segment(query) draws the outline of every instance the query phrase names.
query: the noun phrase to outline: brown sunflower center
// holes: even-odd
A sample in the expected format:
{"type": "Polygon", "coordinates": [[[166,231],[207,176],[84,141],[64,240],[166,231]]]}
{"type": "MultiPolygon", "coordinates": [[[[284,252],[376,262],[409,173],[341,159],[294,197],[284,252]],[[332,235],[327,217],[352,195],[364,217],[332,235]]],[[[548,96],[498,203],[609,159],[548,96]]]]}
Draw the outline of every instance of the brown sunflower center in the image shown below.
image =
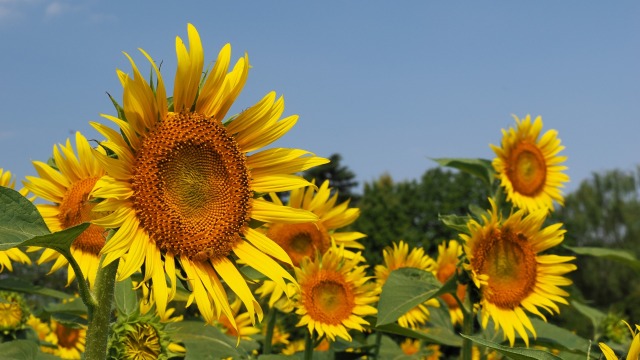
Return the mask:
{"type": "Polygon", "coordinates": [[[543,191],[546,181],[547,171],[546,162],[543,154],[537,146],[528,142],[519,142],[512,151],[508,161],[509,165],[507,168],[507,175],[513,185],[515,191],[527,196],[533,196],[538,194],[543,191]]]}
{"type": "Polygon", "coordinates": [[[58,323],[55,330],[55,333],[58,339],[58,345],[62,347],[67,349],[76,348],[80,340],[80,335],[81,329],[74,328],[65,326],[59,323],[58,323]]]}
{"type": "MultiPolygon", "coordinates": [[[[443,284],[452,277],[456,270],[456,265],[452,263],[448,263],[441,266],[438,270],[436,274],[436,278],[443,284]]],[[[445,302],[450,309],[455,309],[459,307],[459,304],[451,294],[444,294],[440,296],[445,302]]],[[[466,293],[466,285],[458,284],[456,291],[456,294],[461,301],[464,301],[466,293]]]]}
{"type": "Polygon", "coordinates": [[[328,250],[331,244],[330,235],[321,223],[303,223],[301,224],[273,224],[269,229],[267,236],[272,239],[282,247],[290,256],[294,266],[298,266],[304,257],[313,257],[318,253],[323,254],[328,250]]]}
{"type": "Polygon", "coordinates": [[[337,325],[348,319],[355,305],[355,296],[352,289],[341,274],[333,272],[324,271],[319,273],[307,283],[303,285],[303,304],[307,311],[310,317],[319,322],[325,324],[337,325]]]}
{"type": "Polygon", "coordinates": [[[488,290],[483,294],[487,300],[501,308],[512,309],[518,306],[527,296],[533,292],[537,277],[537,266],[536,255],[527,238],[522,233],[515,233],[507,229],[494,229],[489,236],[474,252],[473,267],[479,269],[480,273],[489,275],[488,290]]]}
{"type": "MultiPolygon", "coordinates": [[[[58,218],[64,229],[92,220],[98,215],[92,212],[95,203],[89,201],[89,195],[93,188],[99,177],[91,177],[73,183],[64,195],[63,199],[58,208],[59,211],[58,218]]],[[[105,229],[92,223],[73,243],[74,247],[87,252],[97,255],[105,244],[105,229]]]]}
{"type": "Polygon", "coordinates": [[[219,122],[208,119],[197,113],[173,113],[146,137],[136,155],[135,173],[132,178],[133,205],[142,227],[162,250],[197,260],[215,259],[227,256],[237,242],[250,217],[252,195],[249,172],[246,165],[246,157],[235,140],[219,122]]]}

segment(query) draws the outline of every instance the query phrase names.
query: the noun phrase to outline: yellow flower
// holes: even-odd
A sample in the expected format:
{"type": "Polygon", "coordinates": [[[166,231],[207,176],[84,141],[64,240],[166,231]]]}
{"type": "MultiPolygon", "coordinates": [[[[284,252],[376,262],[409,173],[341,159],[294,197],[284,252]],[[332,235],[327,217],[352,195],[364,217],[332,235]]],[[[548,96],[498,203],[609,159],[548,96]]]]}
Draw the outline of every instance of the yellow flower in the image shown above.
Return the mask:
{"type": "MultiPolygon", "coordinates": [[[[314,187],[301,188],[292,190],[287,205],[291,207],[310,211],[318,216],[318,222],[292,224],[280,223],[270,224],[267,231],[267,235],[282,247],[290,256],[294,266],[298,266],[304,257],[313,257],[317,254],[324,254],[332,246],[345,246],[345,256],[354,256],[354,253],[347,249],[364,249],[363,245],[356,241],[367,235],[357,232],[342,232],[336,231],[354,222],[360,214],[359,208],[349,208],[349,200],[337,205],[338,192],[331,196],[331,190],[328,179],[316,191],[314,187]]],[[[271,194],[272,201],[282,206],[281,201],[275,194],[271,194]]]]}
{"type": "Polygon", "coordinates": [[[97,183],[93,196],[106,199],[95,206],[94,211],[112,211],[110,215],[94,223],[109,228],[119,228],[102,250],[105,265],[121,258],[118,280],[123,280],[144,267],[143,282],[152,282],[151,295],[161,316],[170,300],[175,296],[178,270],[187,280],[191,291],[190,304],[194,299],[205,320],[211,324],[223,314],[233,319],[223,282],[241,299],[254,322],[256,313],[261,320],[262,310],[235,264],[236,259],[256,269],[285,288],[285,279],[295,282],[292,276],[271,257],[290,264],[289,256],[268,237],[249,227],[249,222],[307,222],[317,220],[317,216],[304,210],[286,208],[253,195],[287,190],[310,185],[307,181],[293,174],[328,161],[301,150],[276,148],[258,151],[286,133],[297,122],[297,115],[281,119],[285,101],[271,93],[255,104],[223,124],[223,119],[244,85],[249,68],[247,55],[240,59],[229,74],[230,45],[223,46],[213,67],[202,79],[204,55],[198,31],[188,24],[189,50],[180,38],[176,38],[177,65],[172,102],[168,102],[163,77],[150,56],[141,50],[152,66],[157,78],[153,85],[148,84],[128,54],[133,70],[133,77],[118,70],[118,76],[124,88],[122,118],[102,115],[119,126],[119,132],[96,122],[92,125],[109,140],[101,144],[118,158],[98,155],[108,174],[97,183]]]}
{"type": "Polygon", "coordinates": [[[46,336],[45,341],[56,346],[52,353],[62,359],[80,359],[85,350],[86,334],[86,329],[82,328],[75,328],[66,326],[54,320],[51,320],[51,332],[46,336]]]}
{"type": "MultiPolygon", "coordinates": [[[[634,331],[629,324],[625,322],[633,338],[630,345],[627,355],[625,359],[632,360],[636,360],[640,359],[640,325],[635,324],[636,330],[634,331]]],[[[599,346],[604,355],[607,360],[618,360],[617,356],[616,356],[614,351],[608,346],[604,343],[600,342],[599,346]]]]}
{"type": "Polygon", "coordinates": [[[364,275],[366,266],[358,265],[362,258],[359,254],[350,259],[344,256],[344,248],[332,248],[323,255],[319,256],[314,259],[308,258],[303,259],[300,268],[295,268],[297,279],[300,285],[296,312],[301,318],[296,326],[306,326],[311,334],[315,331],[320,337],[326,335],[332,342],[338,336],[348,341],[352,339],[348,332],[351,329],[364,332],[364,326],[369,324],[363,317],[377,313],[377,309],[370,305],[378,300],[378,290],[374,283],[368,282],[369,278],[364,275]]]}
{"type": "MultiPolygon", "coordinates": [[[[380,288],[384,285],[391,271],[403,268],[415,268],[431,272],[435,271],[435,261],[425,253],[423,248],[414,248],[409,251],[409,245],[402,240],[398,243],[393,242],[393,247],[388,247],[383,250],[383,256],[384,264],[375,265],[375,276],[380,288]]],[[[408,312],[398,318],[399,325],[409,328],[416,329],[425,324],[430,315],[428,306],[439,307],[439,302],[435,299],[430,299],[408,311],[408,312]]]]}
{"type": "MultiPolygon", "coordinates": [[[[462,253],[462,247],[456,240],[450,240],[448,244],[445,242],[438,246],[438,256],[436,260],[435,273],[436,278],[443,284],[456,273],[459,257],[462,253]]],[[[448,306],[451,319],[453,325],[462,324],[463,320],[463,313],[454,297],[450,294],[446,294],[441,297],[448,306]]],[[[466,294],[466,285],[458,284],[456,294],[460,301],[464,301],[466,294]]]]}
{"type": "MultiPolygon", "coordinates": [[[[37,196],[53,203],[36,205],[50,231],[54,232],[63,230],[97,218],[99,214],[91,211],[95,205],[95,200],[90,194],[95,184],[105,173],[93,154],[91,147],[86,139],[81,133],[77,132],[75,137],[76,141],[77,157],[69,138],[65,145],[53,146],[53,158],[55,162],[55,168],[51,165],[38,161],[32,162],[40,177],[28,176],[24,186],[37,196]]],[[[92,224],[74,241],[71,247],[71,253],[91,286],[94,283],[100,259],[100,252],[105,242],[105,228],[92,224]]],[[[68,285],[75,279],[75,273],[67,260],[56,251],[45,248],[37,264],[54,261],[51,272],[58,270],[67,265],[68,285]]]]}
{"type": "Polygon", "coordinates": [[[250,336],[260,333],[260,329],[254,326],[253,326],[250,315],[246,312],[240,312],[241,303],[240,299],[237,299],[230,304],[233,316],[233,322],[226,315],[222,315],[218,321],[224,333],[225,333],[231,336],[238,337],[242,339],[250,339],[250,336]],[[233,326],[234,322],[236,326],[233,326]]]}
{"type": "MultiPolygon", "coordinates": [[[[11,248],[11,249],[0,251],[0,273],[4,271],[5,268],[9,270],[9,271],[13,271],[12,261],[21,263],[26,264],[31,264],[31,261],[27,255],[23,251],[18,248],[11,248]]],[[[12,179],[11,171],[5,171],[0,167],[0,186],[8,187],[13,189],[15,185],[15,180],[12,179]]],[[[23,196],[26,195],[26,191],[20,191],[23,196]]]]}
{"type": "Polygon", "coordinates": [[[498,157],[493,160],[493,166],[497,173],[502,185],[507,190],[507,198],[516,206],[530,212],[537,209],[546,209],[553,210],[553,200],[563,205],[564,201],[561,189],[564,183],[569,181],[569,176],[562,172],[568,167],[560,165],[566,160],[566,156],[558,156],[559,152],[564,148],[557,137],[557,131],[549,130],[540,137],[543,124],[539,116],[531,124],[531,118],[528,114],[522,121],[514,116],[517,124],[516,129],[502,130],[503,135],[501,147],[490,145],[498,157]]]}
{"type": "Polygon", "coordinates": [[[23,329],[27,323],[30,313],[23,297],[18,293],[6,291],[0,291],[0,333],[7,335],[16,331],[23,329]]]}
{"type": "Polygon", "coordinates": [[[539,307],[551,314],[560,312],[556,303],[568,304],[565,298],[569,294],[558,287],[571,285],[572,281],[561,276],[576,269],[575,264],[568,264],[574,257],[545,254],[540,253],[563,242],[565,230],[561,229],[562,223],[555,224],[542,228],[547,212],[545,208],[527,214],[523,209],[511,214],[506,220],[502,218],[494,202],[490,199],[492,207],[487,216],[483,216],[483,224],[472,219],[467,225],[471,235],[461,234],[460,237],[465,241],[464,250],[469,262],[465,266],[475,284],[481,290],[481,324],[485,329],[491,317],[494,321],[496,329],[501,328],[512,347],[515,339],[515,331],[520,335],[528,346],[529,340],[526,329],[535,337],[535,330],[524,310],[528,311],[546,320],[539,307]]]}

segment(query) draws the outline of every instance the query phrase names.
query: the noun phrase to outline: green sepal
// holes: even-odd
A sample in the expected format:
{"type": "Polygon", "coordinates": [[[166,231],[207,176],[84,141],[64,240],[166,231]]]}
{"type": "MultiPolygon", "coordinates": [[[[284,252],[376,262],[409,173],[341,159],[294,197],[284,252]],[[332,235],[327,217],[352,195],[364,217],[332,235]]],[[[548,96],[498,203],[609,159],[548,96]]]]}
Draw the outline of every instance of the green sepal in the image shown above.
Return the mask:
{"type": "Polygon", "coordinates": [[[448,227],[460,233],[469,234],[469,230],[467,224],[471,219],[471,217],[467,215],[463,216],[451,214],[449,215],[439,215],[438,217],[441,222],[448,227]]]}
{"type": "Polygon", "coordinates": [[[436,158],[432,160],[442,166],[454,168],[463,171],[479,178],[486,184],[491,187],[495,178],[495,172],[491,161],[486,159],[464,158],[436,158]]]}

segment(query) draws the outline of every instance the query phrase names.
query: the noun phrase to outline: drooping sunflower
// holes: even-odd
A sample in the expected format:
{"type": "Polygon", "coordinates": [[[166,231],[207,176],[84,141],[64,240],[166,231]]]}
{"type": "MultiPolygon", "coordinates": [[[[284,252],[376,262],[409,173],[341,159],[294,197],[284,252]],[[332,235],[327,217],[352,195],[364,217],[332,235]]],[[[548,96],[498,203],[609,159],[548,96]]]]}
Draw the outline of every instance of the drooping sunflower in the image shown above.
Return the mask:
{"type": "MultiPolygon", "coordinates": [[[[438,246],[438,256],[436,260],[435,273],[436,278],[443,284],[455,274],[459,260],[459,257],[462,253],[462,247],[456,240],[450,240],[447,245],[445,241],[438,246]]],[[[448,306],[451,320],[454,325],[463,323],[463,314],[458,303],[451,294],[444,294],[441,297],[448,306]]],[[[456,294],[460,301],[464,301],[466,294],[467,285],[458,284],[456,294]]]]}
{"type": "Polygon", "coordinates": [[[568,263],[575,257],[541,253],[563,242],[565,231],[559,223],[542,228],[547,214],[547,209],[540,209],[528,214],[522,209],[511,213],[507,219],[503,219],[494,201],[490,199],[492,209],[482,217],[482,223],[472,219],[467,225],[470,235],[459,234],[464,242],[464,250],[469,263],[464,265],[476,286],[481,290],[481,324],[486,329],[489,319],[493,319],[496,329],[501,328],[513,347],[516,331],[528,346],[529,338],[526,329],[535,337],[536,332],[524,310],[546,319],[539,309],[543,309],[550,314],[559,313],[558,303],[567,304],[565,298],[569,294],[559,286],[569,286],[572,282],[563,275],[576,269],[576,265],[568,263]]]}
{"type": "Polygon", "coordinates": [[[86,329],[82,327],[74,327],[66,326],[52,319],[50,323],[51,332],[46,336],[45,341],[56,346],[50,352],[62,359],[80,359],[85,350],[86,336],[86,329]]]}
{"type": "MultiPolygon", "coordinates": [[[[76,132],[75,136],[77,155],[69,139],[65,143],[53,147],[53,158],[55,166],[35,160],[33,164],[39,176],[28,176],[24,186],[37,196],[54,204],[36,204],[36,206],[50,230],[54,232],[63,230],[98,218],[101,214],[91,211],[97,202],[90,194],[95,184],[105,173],[99,162],[95,158],[93,150],[87,140],[80,132],[76,132]]],[[[95,280],[100,259],[100,252],[105,243],[105,229],[92,223],[73,243],[71,247],[71,253],[79,265],[83,275],[92,287],[95,280]]],[[[68,264],[68,285],[75,279],[75,273],[66,259],[54,250],[45,248],[39,259],[38,264],[55,261],[50,272],[58,270],[68,264]]]]}
{"type": "Polygon", "coordinates": [[[553,211],[553,200],[564,205],[564,199],[561,190],[569,180],[569,176],[563,172],[568,167],[561,165],[567,158],[557,154],[565,148],[560,143],[556,130],[550,130],[540,136],[543,125],[542,120],[539,115],[532,124],[530,114],[523,119],[519,119],[515,116],[516,128],[511,128],[507,131],[502,129],[503,134],[501,146],[490,145],[498,157],[493,160],[493,166],[501,182],[507,193],[507,199],[516,206],[529,212],[541,208],[553,211]]]}
{"type": "Polygon", "coordinates": [[[361,332],[368,323],[363,317],[377,313],[377,309],[371,305],[378,300],[378,289],[365,273],[366,265],[359,265],[363,258],[358,254],[351,258],[344,257],[344,248],[330,248],[325,254],[312,258],[303,258],[300,268],[295,268],[296,276],[300,287],[297,296],[296,314],[302,317],[296,326],[306,326],[311,334],[315,331],[320,336],[324,335],[332,341],[338,336],[348,341],[352,339],[348,331],[352,329],[361,332]]]}
{"type": "MultiPolygon", "coordinates": [[[[388,247],[383,250],[383,264],[376,265],[374,269],[376,280],[380,288],[384,285],[391,271],[402,268],[415,268],[434,273],[436,264],[434,260],[426,254],[423,248],[419,247],[414,248],[409,251],[409,245],[402,240],[398,243],[393,242],[393,247],[388,247]]],[[[439,302],[435,299],[431,299],[413,308],[403,315],[398,318],[399,325],[409,328],[416,329],[425,324],[429,318],[430,314],[428,307],[439,307],[439,302]]]]}
{"type": "Polygon", "coordinates": [[[285,191],[309,185],[307,181],[293,174],[328,161],[301,150],[277,148],[259,151],[286,133],[297,122],[297,115],[281,119],[285,102],[272,93],[228,121],[222,122],[245,83],[249,67],[247,56],[240,58],[229,74],[230,45],[223,46],[212,69],[203,74],[204,55],[199,35],[195,27],[188,24],[189,50],[180,38],[176,38],[177,66],[172,100],[168,102],[163,78],[157,66],[146,52],[140,50],[149,61],[156,75],[153,85],[148,84],[129,55],[134,76],[117,71],[123,87],[123,107],[118,116],[102,115],[117,125],[119,132],[97,122],[92,125],[108,139],[102,144],[113,156],[97,155],[108,173],[96,185],[93,196],[104,199],[93,210],[113,212],[95,223],[103,227],[118,229],[102,250],[105,265],[121,258],[118,280],[124,279],[144,267],[143,281],[152,283],[151,290],[158,311],[161,315],[175,294],[177,271],[188,281],[191,293],[190,303],[194,300],[206,321],[211,324],[222,314],[233,318],[223,282],[241,299],[253,319],[262,317],[262,311],[234,262],[235,257],[285,287],[285,279],[296,282],[273,258],[290,263],[286,252],[266,236],[248,226],[250,221],[308,222],[317,220],[317,216],[307,211],[280,206],[256,196],[262,193],[285,191]]]}
{"type": "MultiPolygon", "coordinates": [[[[21,249],[17,248],[11,248],[11,249],[0,251],[0,273],[4,271],[5,268],[9,270],[9,271],[13,271],[12,261],[25,264],[31,264],[31,260],[21,249]]],[[[8,187],[13,189],[15,185],[15,180],[12,179],[12,175],[10,171],[4,171],[3,168],[0,168],[0,186],[8,187]]],[[[23,196],[27,193],[22,190],[20,191],[23,196]]]]}
{"type": "MultiPolygon", "coordinates": [[[[356,241],[367,236],[359,232],[349,231],[341,232],[337,230],[354,222],[360,214],[359,208],[349,208],[349,201],[336,205],[338,195],[337,191],[332,197],[329,181],[325,180],[318,189],[310,187],[295,189],[291,191],[287,205],[291,207],[311,211],[319,217],[317,222],[291,224],[283,223],[275,223],[268,226],[267,235],[282,247],[290,256],[294,266],[298,266],[304,257],[314,257],[316,253],[323,254],[332,246],[345,246],[345,255],[351,256],[355,254],[348,249],[363,250],[364,246],[356,241]]],[[[271,198],[275,203],[282,205],[281,201],[275,194],[271,194],[271,198]]]]}

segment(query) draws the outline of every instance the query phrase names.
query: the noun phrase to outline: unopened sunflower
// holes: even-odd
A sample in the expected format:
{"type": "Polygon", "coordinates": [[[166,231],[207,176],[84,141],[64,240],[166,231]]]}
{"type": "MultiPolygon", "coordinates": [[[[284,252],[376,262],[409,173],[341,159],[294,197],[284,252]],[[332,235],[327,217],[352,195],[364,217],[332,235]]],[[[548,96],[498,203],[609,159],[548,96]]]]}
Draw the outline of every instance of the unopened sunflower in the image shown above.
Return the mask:
{"type": "MultiPolygon", "coordinates": [[[[423,248],[419,247],[413,248],[409,252],[409,245],[402,240],[398,243],[394,242],[392,247],[388,247],[383,250],[383,259],[384,263],[375,266],[375,274],[376,280],[380,288],[384,285],[391,271],[403,268],[414,268],[434,273],[436,264],[434,260],[426,254],[423,248]]],[[[398,324],[404,327],[416,329],[425,324],[429,318],[430,314],[428,307],[439,307],[439,302],[435,299],[431,299],[411,309],[406,313],[398,318],[398,324]]]]}
{"type": "MultiPolygon", "coordinates": [[[[24,186],[37,196],[54,204],[36,204],[50,231],[55,232],[96,219],[101,214],[91,211],[97,202],[90,194],[95,184],[105,173],[97,160],[91,147],[86,139],[81,133],[77,132],[75,137],[77,151],[77,155],[69,139],[63,144],[53,147],[53,158],[55,166],[35,160],[33,164],[40,177],[28,176],[24,186]]],[[[92,224],[72,243],[71,252],[91,287],[95,280],[100,259],[100,252],[105,243],[105,228],[92,224]]],[[[67,265],[68,285],[75,279],[75,273],[66,259],[53,249],[45,249],[37,262],[41,264],[55,260],[50,272],[58,270],[67,265]]]]}
{"type": "Polygon", "coordinates": [[[490,200],[492,208],[482,219],[482,223],[475,220],[469,220],[468,227],[470,235],[460,234],[465,243],[464,250],[469,262],[465,266],[476,286],[480,288],[481,324],[486,329],[489,319],[493,319],[496,330],[500,328],[513,347],[516,331],[528,346],[529,340],[527,329],[535,338],[536,332],[524,309],[546,320],[545,316],[540,312],[539,307],[550,314],[559,313],[558,303],[567,304],[566,298],[569,294],[559,287],[571,285],[572,281],[562,275],[577,269],[576,265],[568,263],[575,257],[541,253],[563,242],[565,230],[561,229],[562,224],[558,223],[542,228],[548,210],[541,209],[528,214],[522,209],[503,219],[494,201],[490,200]]]}
{"type": "MultiPolygon", "coordinates": [[[[31,261],[27,255],[23,251],[18,248],[11,248],[11,249],[0,251],[0,272],[3,272],[5,268],[10,271],[13,271],[13,267],[12,262],[16,262],[30,265],[31,261]]],[[[13,189],[15,185],[15,181],[12,177],[11,171],[5,171],[0,167],[0,186],[8,187],[13,189]]],[[[23,196],[26,195],[26,191],[20,191],[23,196]]]]}
{"type": "Polygon", "coordinates": [[[362,258],[359,254],[349,259],[344,256],[344,248],[332,248],[324,254],[313,258],[304,258],[299,269],[295,268],[296,276],[301,289],[297,297],[296,314],[302,317],[296,326],[306,326],[312,335],[315,331],[320,337],[325,336],[332,341],[338,336],[348,341],[352,340],[349,330],[363,331],[368,323],[363,317],[376,314],[378,310],[371,305],[378,300],[378,289],[374,283],[370,282],[365,273],[366,265],[360,265],[362,258]]]}
{"type": "MultiPolygon", "coordinates": [[[[456,272],[459,260],[459,257],[462,253],[462,247],[456,240],[450,240],[448,243],[444,242],[438,246],[438,256],[436,260],[435,273],[436,278],[443,284],[453,276],[456,272]]],[[[454,325],[458,324],[462,325],[463,319],[463,314],[459,304],[451,294],[444,294],[441,297],[448,306],[451,320],[454,325]]],[[[456,295],[460,301],[465,301],[467,285],[457,284],[456,295]]]]}
{"type": "Polygon", "coordinates": [[[287,208],[262,199],[257,194],[289,190],[310,185],[307,181],[293,174],[328,161],[302,150],[275,148],[259,151],[285,134],[297,121],[297,116],[282,118],[284,100],[270,93],[257,103],[223,123],[227,112],[244,86],[249,69],[248,56],[241,57],[229,73],[230,45],[223,46],[212,68],[203,75],[204,53],[196,27],[188,25],[189,50],[180,38],[176,38],[177,66],[172,99],[168,100],[162,75],[150,56],[141,50],[152,66],[156,79],[149,85],[128,54],[133,70],[133,76],[117,71],[123,87],[123,106],[118,117],[103,115],[117,126],[117,131],[96,122],[93,126],[108,139],[100,145],[112,152],[113,156],[98,155],[108,174],[99,181],[92,195],[104,199],[93,210],[113,212],[95,223],[101,226],[118,229],[102,250],[105,266],[120,258],[119,281],[144,268],[143,281],[152,283],[151,290],[158,311],[162,314],[176,291],[177,270],[188,283],[191,296],[206,321],[211,324],[223,314],[233,319],[223,282],[241,299],[253,322],[264,314],[233,260],[237,259],[259,271],[285,288],[285,279],[296,282],[274,258],[290,264],[289,256],[268,237],[249,227],[249,222],[316,222],[317,216],[305,210],[287,208]]]}
{"type": "Polygon", "coordinates": [[[29,310],[23,297],[18,293],[7,291],[0,291],[0,333],[3,335],[9,335],[25,328],[30,314],[29,310]]]}
{"type": "Polygon", "coordinates": [[[532,124],[530,114],[523,119],[515,117],[517,127],[502,131],[503,135],[501,146],[490,145],[498,157],[493,160],[493,166],[501,180],[501,184],[506,190],[508,199],[519,208],[531,211],[538,209],[544,209],[553,210],[553,200],[563,205],[564,201],[561,189],[570,178],[563,172],[568,167],[561,165],[567,158],[557,154],[565,147],[560,145],[556,130],[550,130],[540,136],[543,124],[539,115],[532,124]]]}

